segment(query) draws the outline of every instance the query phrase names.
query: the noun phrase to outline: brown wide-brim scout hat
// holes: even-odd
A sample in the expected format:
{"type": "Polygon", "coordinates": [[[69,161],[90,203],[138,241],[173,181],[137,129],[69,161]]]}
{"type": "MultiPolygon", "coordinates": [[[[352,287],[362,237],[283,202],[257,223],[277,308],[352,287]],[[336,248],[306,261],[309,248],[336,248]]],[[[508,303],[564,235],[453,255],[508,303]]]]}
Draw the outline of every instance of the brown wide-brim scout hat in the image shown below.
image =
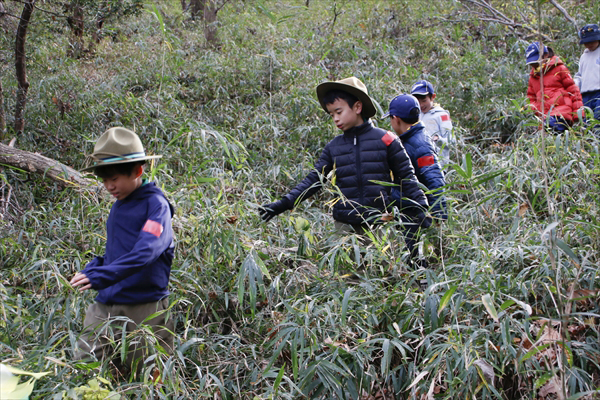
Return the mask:
{"type": "Polygon", "coordinates": [[[316,89],[318,100],[325,111],[328,112],[326,105],[323,101],[323,99],[328,92],[332,90],[340,90],[351,94],[356,97],[363,104],[362,114],[364,118],[369,118],[375,115],[377,111],[372,100],[368,94],[368,91],[365,85],[356,77],[349,77],[341,80],[321,83],[316,89]]]}
{"type": "Polygon", "coordinates": [[[163,157],[161,155],[147,156],[145,152],[141,141],[137,134],[123,127],[115,127],[107,130],[98,140],[95,145],[93,153],[89,156],[95,161],[94,165],[89,166],[81,170],[82,172],[103,166],[113,165],[141,161],[163,157]]]}

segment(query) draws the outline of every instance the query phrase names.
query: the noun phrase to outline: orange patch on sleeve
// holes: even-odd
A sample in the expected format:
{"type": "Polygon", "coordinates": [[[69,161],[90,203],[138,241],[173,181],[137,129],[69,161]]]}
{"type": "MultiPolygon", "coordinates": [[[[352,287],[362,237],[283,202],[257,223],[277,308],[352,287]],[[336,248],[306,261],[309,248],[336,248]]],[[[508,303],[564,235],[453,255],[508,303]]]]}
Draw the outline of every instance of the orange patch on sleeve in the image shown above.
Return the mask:
{"type": "Polygon", "coordinates": [[[386,146],[389,146],[397,137],[396,135],[391,132],[387,131],[385,135],[382,138],[382,140],[386,146]]]}
{"type": "Polygon", "coordinates": [[[142,231],[147,232],[157,237],[161,237],[160,236],[163,231],[163,226],[158,222],[148,219],[145,224],[142,230],[142,231]]]}
{"type": "Polygon", "coordinates": [[[427,155],[429,156],[424,156],[417,159],[417,163],[419,168],[420,168],[432,165],[435,163],[435,159],[433,155],[427,155]]]}

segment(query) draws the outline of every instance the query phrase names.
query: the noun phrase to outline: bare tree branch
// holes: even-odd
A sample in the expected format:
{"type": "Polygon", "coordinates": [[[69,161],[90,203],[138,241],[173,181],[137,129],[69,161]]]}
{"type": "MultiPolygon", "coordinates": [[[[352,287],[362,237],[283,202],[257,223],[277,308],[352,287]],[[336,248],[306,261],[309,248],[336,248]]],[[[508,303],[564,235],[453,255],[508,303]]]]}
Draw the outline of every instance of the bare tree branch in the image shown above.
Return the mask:
{"type": "Polygon", "coordinates": [[[565,17],[568,21],[572,23],[577,31],[579,30],[579,29],[576,22],[562,6],[554,0],[550,0],[548,1],[561,12],[565,17]]]}
{"type": "MultiPolygon", "coordinates": [[[[498,23],[508,27],[517,34],[523,35],[523,32],[518,32],[517,29],[527,31],[528,34],[532,35],[542,35],[545,41],[552,41],[549,37],[539,32],[528,24],[524,22],[519,22],[514,19],[510,18],[493,6],[489,1],[483,0],[460,0],[461,3],[466,10],[468,14],[482,21],[498,23]]],[[[528,20],[519,9],[519,14],[524,21],[528,20]]]]}

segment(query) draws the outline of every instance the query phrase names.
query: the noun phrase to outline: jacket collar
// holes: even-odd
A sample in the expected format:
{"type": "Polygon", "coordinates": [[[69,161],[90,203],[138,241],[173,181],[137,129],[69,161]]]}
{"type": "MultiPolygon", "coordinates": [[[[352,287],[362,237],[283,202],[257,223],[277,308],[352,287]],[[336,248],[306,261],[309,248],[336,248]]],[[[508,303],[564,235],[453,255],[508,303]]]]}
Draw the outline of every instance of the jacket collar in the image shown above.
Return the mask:
{"type": "Polygon", "coordinates": [[[543,62],[542,62],[541,66],[537,68],[532,71],[532,74],[537,76],[539,76],[541,71],[544,75],[545,74],[551,69],[559,65],[563,64],[562,60],[557,56],[554,56],[549,59],[543,62]]]}
{"type": "Polygon", "coordinates": [[[406,140],[412,136],[416,133],[424,129],[424,127],[423,123],[419,120],[418,122],[414,124],[411,128],[401,135],[400,136],[401,140],[406,140]]]}
{"type": "Polygon", "coordinates": [[[345,131],[344,130],[344,135],[353,136],[357,136],[373,128],[373,125],[369,119],[368,121],[363,123],[363,124],[353,127],[345,131]]]}

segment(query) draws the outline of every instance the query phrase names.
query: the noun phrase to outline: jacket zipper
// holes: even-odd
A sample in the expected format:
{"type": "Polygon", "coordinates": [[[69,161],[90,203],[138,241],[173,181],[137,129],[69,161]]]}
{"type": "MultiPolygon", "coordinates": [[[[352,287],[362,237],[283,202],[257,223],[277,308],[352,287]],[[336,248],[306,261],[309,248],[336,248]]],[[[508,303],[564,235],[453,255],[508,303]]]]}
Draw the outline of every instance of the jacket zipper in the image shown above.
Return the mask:
{"type": "Polygon", "coordinates": [[[357,135],[355,135],[354,138],[355,154],[357,169],[357,176],[358,186],[360,197],[360,202],[359,204],[363,205],[364,203],[364,197],[362,181],[361,159],[360,156],[360,145],[357,141],[357,135]]]}

